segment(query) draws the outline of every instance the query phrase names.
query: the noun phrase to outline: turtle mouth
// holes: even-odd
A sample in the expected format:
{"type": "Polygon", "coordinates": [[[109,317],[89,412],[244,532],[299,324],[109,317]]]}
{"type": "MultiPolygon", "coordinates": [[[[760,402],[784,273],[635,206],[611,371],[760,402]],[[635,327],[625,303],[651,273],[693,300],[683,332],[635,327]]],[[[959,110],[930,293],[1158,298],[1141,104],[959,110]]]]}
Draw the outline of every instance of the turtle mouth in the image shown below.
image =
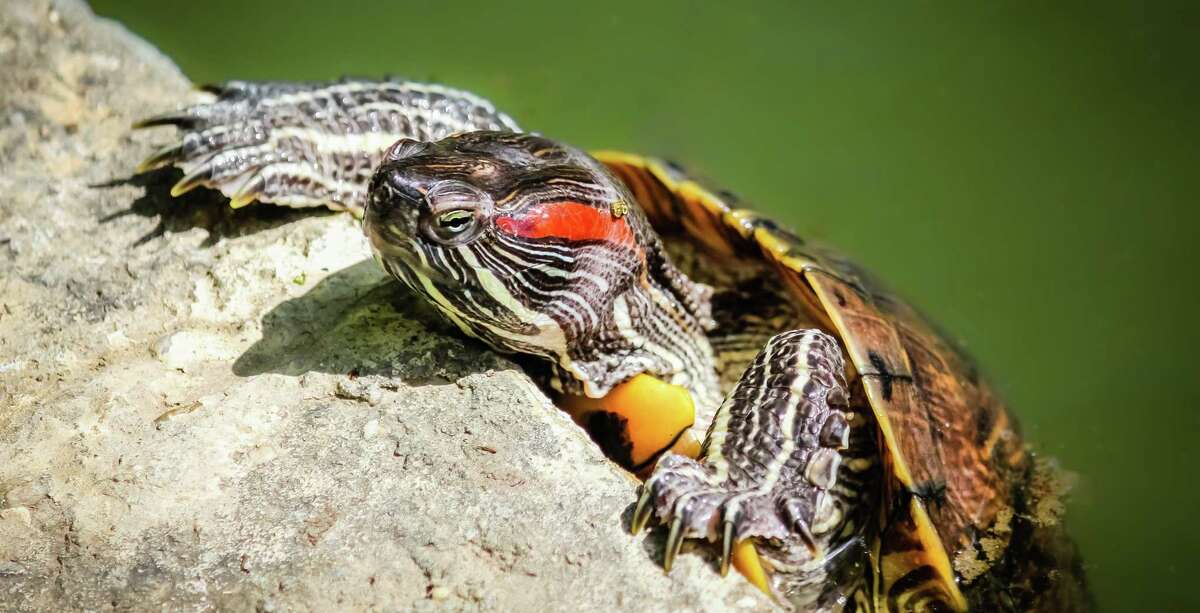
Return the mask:
{"type": "Polygon", "coordinates": [[[417,265],[421,262],[415,251],[416,246],[412,244],[412,234],[396,224],[377,221],[368,217],[364,221],[362,229],[377,259],[386,260],[402,260],[406,265],[413,266],[417,265]]]}

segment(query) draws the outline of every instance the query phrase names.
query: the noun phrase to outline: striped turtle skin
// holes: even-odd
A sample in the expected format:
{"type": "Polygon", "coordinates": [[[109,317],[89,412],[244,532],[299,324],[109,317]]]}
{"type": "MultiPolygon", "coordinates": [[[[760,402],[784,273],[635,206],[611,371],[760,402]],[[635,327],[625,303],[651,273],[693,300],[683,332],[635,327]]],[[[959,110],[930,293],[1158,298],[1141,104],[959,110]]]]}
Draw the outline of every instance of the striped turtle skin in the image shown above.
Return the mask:
{"type": "Polygon", "coordinates": [[[536,136],[521,133],[476,131],[430,143],[404,139],[387,151],[371,182],[363,229],[383,267],[431,303],[462,330],[503,351],[545,357],[555,390],[596,398],[608,394],[615,385],[643,372],[688,389],[706,417],[711,417],[720,397],[712,349],[705,331],[713,326],[707,301],[712,289],[692,282],[674,266],[640,209],[628,206],[629,196],[600,163],[579,151],[536,136]]]}
{"type": "Polygon", "coordinates": [[[237,81],[203,88],[217,96],[217,102],[153,116],[134,125],[138,128],[171,125],[186,130],[181,141],[168,145],[146,159],[138,168],[139,172],[176,164],[185,174],[171,190],[174,197],[200,186],[219,188],[236,208],[257,200],[295,207],[326,207],[361,214],[369,178],[381,159],[382,152],[402,137],[434,141],[465,130],[519,130],[518,125],[489,102],[470,93],[433,84],[395,81],[344,80],[336,83],[251,82],[237,81]]]}
{"type": "Polygon", "coordinates": [[[769,562],[775,579],[773,590],[804,610],[836,608],[839,600],[859,591],[868,555],[865,529],[877,492],[870,484],[878,482],[875,441],[868,407],[851,405],[841,347],[836,338],[815,328],[783,332],[770,338],[739,379],[719,409],[697,460],[667,452],[646,484],[634,512],[632,529],[637,532],[652,515],[669,525],[665,558],[668,571],[685,538],[701,538],[721,543],[721,573],[727,573],[733,545],[751,538],[764,544],[757,549],[769,562]]]}
{"type": "Polygon", "coordinates": [[[362,216],[365,234],[382,266],[462,330],[501,351],[536,356],[549,386],[566,396],[600,398],[644,375],[686,390],[696,409],[692,429],[704,442],[696,458],[667,451],[659,456],[633,512],[634,530],[655,519],[667,526],[666,568],[689,538],[713,542],[724,572],[731,563],[783,603],[804,610],[940,611],[945,610],[1085,610],[1090,604],[1078,557],[1055,512],[1061,505],[1056,472],[1025,448],[1014,420],[969,359],[921,316],[836,253],[814,246],[659,160],[615,152],[586,153],[519,129],[514,121],[477,96],[442,86],[392,81],[344,81],[324,84],[234,83],[212,88],[216,101],[148,119],[142,126],[174,125],[183,138],[149,157],[141,169],[175,165],[185,170],[174,195],[202,185],[223,191],[237,207],[256,200],[294,206],[326,206],[362,216]]]}

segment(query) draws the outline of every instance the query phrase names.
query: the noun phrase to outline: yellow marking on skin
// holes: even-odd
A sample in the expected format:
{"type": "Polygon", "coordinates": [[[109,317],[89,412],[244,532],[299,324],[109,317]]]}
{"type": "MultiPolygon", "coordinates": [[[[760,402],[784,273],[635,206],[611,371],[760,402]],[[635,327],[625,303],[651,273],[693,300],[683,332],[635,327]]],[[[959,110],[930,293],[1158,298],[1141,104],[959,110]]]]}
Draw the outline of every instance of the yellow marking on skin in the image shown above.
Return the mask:
{"type": "MultiPolygon", "coordinates": [[[[421,284],[425,291],[442,313],[454,323],[463,332],[469,336],[473,336],[472,330],[459,315],[457,310],[453,305],[436,287],[432,280],[419,272],[414,271],[414,275],[421,284]]],[[[419,256],[422,263],[425,267],[430,266],[423,252],[414,241],[409,241],[414,243],[414,250],[419,256]]]]}
{"type": "MultiPolygon", "coordinates": [[[[273,128],[270,134],[271,143],[278,143],[285,139],[295,139],[315,146],[318,151],[339,153],[340,152],[354,152],[383,151],[396,142],[396,138],[394,134],[386,132],[367,132],[348,134],[337,134],[321,130],[295,126],[273,128]]],[[[360,112],[366,109],[359,108],[360,112]]]]}
{"type": "MultiPolygon", "coordinates": [[[[711,363],[711,352],[705,352],[699,357],[689,350],[683,349],[680,353],[687,353],[684,357],[677,356],[675,351],[670,351],[660,343],[653,343],[643,335],[639,335],[645,344],[655,355],[668,361],[677,378],[687,372],[689,363],[695,363],[699,360],[708,359],[711,363]]],[[[648,296],[661,312],[666,314],[670,319],[682,329],[686,329],[687,323],[686,314],[672,295],[668,294],[657,286],[643,281],[643,286],[648,296]]],[[[622,300],[625,304],[622,315],[625,321],[624,327],[633,330],[632,318],[629,314],[628,301],[622,300]]]]}
{"type": "Polygon", "coordinates": [[[862,472],[871,467],[872,463],[871,459],[861,458],[852,458],[846,462],[846,466],[851,470],[855,472],[862,472]]]}
{"type": "Polygon", "coordinates": [[[755,548],[753,539],[745,539],[734,542],[731,554],[731,561],[734,567],[752,584],[774,599],[775,596],[771,588],[767,573],[763,566],[755,548]]]}
{"type": "MultiPolygon", "coordinates": [[[[694,422],[699,421],[700,429],[699,435],[703,437],[703,425],[710,422],[719,402],[703,379],[691,379],[688,375],[691,370],[688,364],[711,364],[714,359],[710,345],[706,342],[694,347],[686,348],[681,352],[671,351],[641,334],[632,322],[629,306],[624,295],[612,302],[612,317],[618,332],[631,346],[638,347],[668,362],[672,376],[668,383],[679,385],[692,385],[691,389],[698,393],[694,399],[696,416],[694,422]]],[[[680,328],[687,328],[676,302],[656,286],[646,283],[643,278],[643,288],[662,314],[667,313],[680,328]]]]}
{"type": "MultiPolygon", "coordinates": [[[[796,439],[794,435],[795,415],[804,397],[804,390],[811,377],[806,363],[802,359],[791,365],[797,371],[790,385],[790,394],[784,413],[778,417],[782,442],[779,453],[767,463],[766,470],[760,482],[754,489],[731,498],[729,504],[730,512],[737,509],[742,499],[754,495],[764,495],[774,488],[795,449],[796,439]]],[[[718,448],[716,457],[710,459],[710,463],[716,463],[717,468],[716,472],[722,479],[727,471],[728,463],[718,448]]],[[[797,352],[799,356],[808,356],[812,348],[814,334],[810,333],[803,336],[800,347],[797,352]]],[[[773,373],[771,358],[773,354],[768,356],[763,373],[764,380],[768,379],[773,373]]],[[[762,406],[763,397],[767,390],[764,386],[759,392],[759,397],[755,402],[755,406],[762,406]]],[[[727,429],[728,417],[721,425],[727,429]]],[[[752,439],[754,431],[747,437],[752,439]]]]}
{"type": "Polygon", "coordinates": [[[508,203],[513,199],[520,193],[520,189],[514,189],[501,199],[496,201],[496,207],[502,207],[508,203]]]}
{"type": "MultiPolygon", "coordinates": [[[[477,272],[477,279],[486,292],[498,302],[511,309],[523,320],[534,324],[538,330],[538,334],[533,336],[514,333],[486,321],[481,322],[497,335],[512,340],[527,341],[558,352],[560,365],[569,372],[574,373],[583,381],[583,375],[569,357],[566,351],[566,343],[563,331],[552,318],[529,310],[512,296],[500,280],[489,270],[483,268],[468,249],[460,248],[460,252],[471,268],[477,272]]],[[[436,287],[432,280],[415,270],[415,275],[437,307],[468,336],[476,337],[476,334],[453,305],[436,287]]],[[[423,266],[429,268],[429,263],[424,253],[416,243],[410,239],[423,266]]]]}
{"type": "Polygon", "coordinates": [[[472,335],[472,330],[458,315],[458,313],[453,306],[425,275],[416,274],[417,279],[420,281],[425,290],[442,312],[446,316],[454,323],[467,335],[472,335]]]}
{"type": "Polygon", "coordinates": [[[458,251],[466,263],[475,273],[478,281],[483,290],[497,302],[514,313],[519,319],[532,325],[539,331],[536,335],[526,335],[514,333],[486,321],[480,322],[488,327],[494,333],[505,338],[527,342],[547,349],[560,357],[560,364],[567,369],[572,369],[568,356],[566,338],[562,329],[554,319],[543,313],[529,309],[509,292],[506,285],[489,269],[483,266],[468,248],[460,247],[458,251]]]}
{"type": "Polygon", "coordinates": [[[730,418],[730,407],[723,405],[718,409],[711,426],[707,439],[709,445],[705,459],[714,471],[714,479],[724,480],[728,473],[728,463],[723,454],[723,447],[728,434],[728,425],[730,418]]]}
{"type": "Polygon", "coordinates": [[[651,375],[640,374],[625,382],[616,386],[603,399],[572,395],[564,395],[559,404],[581,425],[586,425],[588,416],[598,410],[620,415],[627,421],[627,435],[632,446],[631,459],[635,466],[646,462],[668,447],[679,446],[683,449],[695,444],[694,437],[688,442],[681,436],[694,423],[695,409],[690,393],[683,387],[665,382],[651,375]]]}

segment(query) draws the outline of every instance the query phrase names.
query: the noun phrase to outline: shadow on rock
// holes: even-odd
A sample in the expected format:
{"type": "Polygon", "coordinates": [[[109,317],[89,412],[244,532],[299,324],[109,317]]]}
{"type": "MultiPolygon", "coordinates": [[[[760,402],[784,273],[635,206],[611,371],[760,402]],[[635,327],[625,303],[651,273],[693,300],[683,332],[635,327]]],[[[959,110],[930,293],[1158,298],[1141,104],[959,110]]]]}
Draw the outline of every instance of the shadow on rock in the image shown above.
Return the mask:
{"type": "Polygon", "coordinates": [[[230,208],[228,199],[217,191],[205,188],[198,188],[178,197],[171,197],[170,188],[182,177],[182,172],[174,168],[162,168],[155,170],[98,184],[93,188],[106,188],[129,185],[144,188],[144,193],[126,209],[106,216],[99,221],[104,223],[130,215],[158,218],[157,226],[134,242],[133,246],[140,246],[169,232],[179,232],[197,228],[204,228],[208,233],[204,246],[211,246],[223,238],[249,235],[307,217],[338,214],[323,208],[300,209],[260,203],[237,209],[230,208]]]}
{"type": "Polygon", "coordinates": [[[472,373],[512,367],[480,344],[465,338],[427,305],[391,279],[372,260],[365,260],[327,276],[302,296],[282,302],[262,318],[262,337],[236,360],[232,370],[239,376],[273,373],[296,376],[311,372],[350,375],[377,375],[400,379],[410,384],[441,383],[453,381],[472,373]]]}

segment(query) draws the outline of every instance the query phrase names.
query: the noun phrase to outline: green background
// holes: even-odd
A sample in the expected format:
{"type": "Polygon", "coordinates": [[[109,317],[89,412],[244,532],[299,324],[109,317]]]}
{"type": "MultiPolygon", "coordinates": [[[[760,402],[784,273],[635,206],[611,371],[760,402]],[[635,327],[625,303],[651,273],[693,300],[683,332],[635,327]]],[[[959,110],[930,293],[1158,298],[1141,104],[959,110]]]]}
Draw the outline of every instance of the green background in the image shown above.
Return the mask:
{"type": "Polygon", "coordinates": [[[963,339],[1010,400],[1035,446],[1078,474],[1069,520],[1083,550],[1094,591],[1105,610],[1175,610],[1200,607],[1193,576],[1198,552],[1196,450],[1200,421],[1196,372],[1197,236],[1200,154],[1200,20],[1195,9],[1088,4],[1075,8],[966,3],[875,4],[836,9],[817,3],[581,2],[352,2],[104,0],[94,3],[97,12],[115,17],[157,45],[197,83],[233,79],[315,79],[392,74],[453,84],[489,97],[528,128],[586,147],[621,148],[669,156],[730,188],[801,232],[834,243],[862,261],[963,339]]]}

